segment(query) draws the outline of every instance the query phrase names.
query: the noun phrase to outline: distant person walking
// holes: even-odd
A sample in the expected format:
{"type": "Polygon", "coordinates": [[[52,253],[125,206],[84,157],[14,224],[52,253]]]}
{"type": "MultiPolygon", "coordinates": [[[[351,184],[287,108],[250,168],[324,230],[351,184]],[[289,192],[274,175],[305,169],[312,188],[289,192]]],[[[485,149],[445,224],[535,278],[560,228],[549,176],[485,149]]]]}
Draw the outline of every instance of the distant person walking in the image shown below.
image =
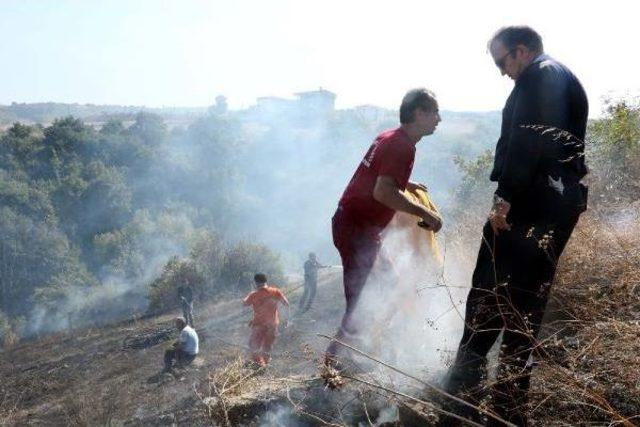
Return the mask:
{"type": "Polygon", "coordinates": [[[164,359],[165,371],[171,371],[175,361],[181,365],[188,365],[194,360],[199,351],[199,339],[195,330],[187,324],[184,318],[179,317],[175,319],[175,324],[176,328],[180,333],[178,340],[173,344],[171,348],[165,351],[164,359]]]}
{"type": "MultiPolygon", "coordinates": [[[[425,136],[433,133],[441,120],[435,95],[423,88],[409,91],[404,97],[400,107],[400,127],[384,132],[377,137],[364,156],[342,196],[332,220],[333,241],[342,258],[346,310],[339,330],[336,335],[336,339],[356,338],[360,329],[357,324],[368,319],[354,319],[353,314],[364,286],[376,260],[382,269],[393,271],[392,265],[385,256],[380,256],[381,233],[398,210],[422,218],[423,226],[436,232],[442,227],[441,219],[436,213],[413,201],[404,194],[405,189],[417,189],[420,185],[409,181],[413,166],[417,143],[425,136]]],[[[325,362],[329,365],[337,365],[338,344],[333,340],[327,348],[325,362]]]]}
{"type": "Polygon", "coordinates": [[[317,262],[316,254],[312,252],[309,255],[303,266],[304,270],[304,292],[302,297],[299,302],[298,313],[302,314],[309,310],[315,298],[317,289],[318,273],[318,269],[327,267],[317,262]]]}
{"type": "Polygon", "coordinates": [[[567,67],[545,54],[540,35],[528,26],[513,26],[500,29],[489,41],[489,52],[502,75],[507,75],[516,82],[502,113],[502,131],[496,147],[493,171],[490,180],[498,183],[492,208],[484,228],[470,292],[466,304],[465,327],[454,364],[450,370],[446,385],[447,391],[477,403],[487,392],[481,384],[487,373],[487,354],[502,331],[503,335],[500,351],[497,378],[490,387],[492,407],[502,418],[518,425],[527,425],[526,408],[533,354],[558,261],[587,202],[587,188],[579,182],[588,173],[584,159],[584,139],[587,125],[588,105],[586,94],[577,78],[567,67]]]}
{"type": "Polygon", "coordinates": [[[178,295],[180,302],[184,318],[187,322],[187,324],[193,327],[193,292],[191,287],[187,284],[179,287],[178,290],[178,295]]]}
{"type": "Polygon", "coordinates": [[[289,311],[289,303],[286,297],[277,287],[267,285],[267,278],[265,274],[260,273],[255,275],[254,280],[256,289],[247,295],[243,302],[244,305],[253,307],[253,318],[250,323],[251,329],[251,333],[249,343],[253,361],[261,367],[265,366],[269,363],[271,355],[271,350],[276,338],[280,321],[279,316],[278,304],[283,304],[289,311]]]}

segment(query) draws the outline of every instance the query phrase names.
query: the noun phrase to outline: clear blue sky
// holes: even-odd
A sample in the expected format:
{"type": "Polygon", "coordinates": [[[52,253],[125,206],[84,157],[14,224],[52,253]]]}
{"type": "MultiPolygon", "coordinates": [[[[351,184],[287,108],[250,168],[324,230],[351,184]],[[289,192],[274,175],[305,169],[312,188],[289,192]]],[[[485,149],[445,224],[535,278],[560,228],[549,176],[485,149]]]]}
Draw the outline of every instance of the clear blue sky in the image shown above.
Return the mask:
{"type": "Polygon", "coordinates": [[[0,103],[45,101],[158,106],[199,106],[211,104],[217,94],[226,94],[232,108],[247,107],[260,95],[290,96],[295,92],[323,87],[338,93],[338,107],[371,104],[396,108],[404,91],[415,86],[428,86],[437,93],[443,110],[492,110],[501,108],[512,84],[498,73],[486,52],[486,41],[493,31],[504,24],[530,24],[542,34],[547,52],[571,67],[583,82],[591,99],[593,114],[601,110],[601,98],[609,93],[634,96],[640,94],[640,56],[637,49],[640,2],[619,0],[589,3],[582,1],[428,1],[266,0],[203,1],[131,0],[0,0],[0,35],[2,51],[0,58],[0,103]]]}

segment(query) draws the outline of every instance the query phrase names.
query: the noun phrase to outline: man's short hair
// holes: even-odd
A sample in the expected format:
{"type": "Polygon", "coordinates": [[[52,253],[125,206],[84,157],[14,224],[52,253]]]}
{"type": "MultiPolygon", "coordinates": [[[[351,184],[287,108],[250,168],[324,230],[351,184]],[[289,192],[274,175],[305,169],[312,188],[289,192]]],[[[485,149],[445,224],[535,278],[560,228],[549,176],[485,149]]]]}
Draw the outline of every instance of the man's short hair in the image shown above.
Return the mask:
{"type": "Polygon", "coordinates": [[[176,317],[174,320],[174,321],[176,324],[180,323],[183,328],[187,325],[187,324],[186,320],[182,317],[176,317]]]}
{"type": "Polygon", "coordinates": [[[514,49],[519,45],[523,45],[533,52],[540,53],[544,52],[542,38],[535,30],[528,26],[507,26],[499,29],[490,39],[487,45],[489,49],[494,41],[500,41],[509,52],[514,49]]]}
{"type": "Polygon", "coordinates": [[[267,283],[267,277],[265,274],[261,273],[257,273],[254,277],[254,281],[259,284],[262,284],[267,283]]]}
{"type": "Polygon", "coordinates": [[[403,124],[407,124],[412,123],[415,119],[415,110],[419,108],[429,112],[437,110],[437,101],[433,92],[425,88],[418,88],[408,91],[403,98],[400,108],[400,122],[403,124]]]}

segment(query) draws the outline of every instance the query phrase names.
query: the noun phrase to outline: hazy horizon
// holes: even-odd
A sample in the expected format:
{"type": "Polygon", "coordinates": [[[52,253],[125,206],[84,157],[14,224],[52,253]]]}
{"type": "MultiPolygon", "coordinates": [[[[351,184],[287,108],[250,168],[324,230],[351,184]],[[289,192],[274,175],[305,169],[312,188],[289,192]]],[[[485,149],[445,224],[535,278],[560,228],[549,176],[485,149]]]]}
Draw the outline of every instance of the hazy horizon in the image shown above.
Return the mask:
{"type": "Polygon", "coordinates": [[[247,108],[260,96],[291,97],[294,93],[321,87],[338,94],[337,108],[342,109],[366,104],[395,109],[406,89],[424,85],[435,91],[443,109],[454,111],[500,111],[513,83],[500,75],[486,51],[486,41],[499,26],[510,24],[530,24],[542,34],[546,52],[568,65],[583,82],[591,102],[591,117],[601,114],[605,97],[633,97],[640,93],[640,59],[633,54],[635,6],[621,0],[609,1],[606,6],[540,1],[535,8],[517,8],[510,2],[495,0],[479,4],[459,1],[442,4],[407,1],[392,5],[382,2],[324,2],[320,4],[301,4],[288,0],[275,0],[267,4],[251,0],[232,3],[197,0],[182,2],[140,0],[132,3],[119,0],[104,2],[71,0],[32,2],[5,0],[0,5],[0,34],[6,43],[0,61],[0,104],[45,102],[140,106],[148,108],[210,106],[217,95],[227,96],[231,110],[247,108]]]}
{"type": "MultiPolygon", "coordinates": [[[[168,105],[152,106],[140,104],[106,104],[91,102],[67,102],[49,101],[27,102],[20,102],[14,101],[7,104],[0,103],[0,107],[10,107],[13,105],[38,105],[47,104],[70,105],[83,106],[106,107],[118,107],[135,109],[136,108],[152,110],[170,109],[199,110],[205,110],[214,105],[215,105],[215,99],[212,103],[205,105],[168,105]]],[[[390,111],[398,111],[400,107],[389,107],[371,104],[357,104],[357,105],[341,107],[336,105],[335,110],[341,111],[355,109],[365,107],[371,107],[378,108],[390,111]]],[[[462,114],[467,113],[488,114],[500,112],[501,108],[489,110],[458,110],[446,108],[440,108],[440,112],[458,113],[462,114]]],[[[245,106],[229,107],[229,111],[239,112],[254,107],[258,104],[257,99],[263,96],[258,96],[253,104],[245,106]]],[[[283,96],[278,98],[295,101],[295,98],[283,96]]]]}

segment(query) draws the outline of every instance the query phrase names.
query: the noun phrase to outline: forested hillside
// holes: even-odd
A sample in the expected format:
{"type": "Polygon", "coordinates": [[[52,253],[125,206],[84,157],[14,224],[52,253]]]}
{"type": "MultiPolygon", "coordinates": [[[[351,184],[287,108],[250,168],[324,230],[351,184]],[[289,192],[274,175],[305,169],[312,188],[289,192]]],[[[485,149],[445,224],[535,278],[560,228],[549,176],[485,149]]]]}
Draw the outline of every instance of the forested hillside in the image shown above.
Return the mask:
{"type": "MultiPolygon", "coordinates": [[[[168,305],[175,280],[191,280],[202,298],[233,289],[242,274],[262,269],[280,281],[284,271],[295,270],[308,251],[317,251],[326,261],[336,261],[328,225],[338,197],[376,133],[397,124],[396,112],[372,107],[344,110],[317,111],[300,108],[267,111],[255,108],[238,111],[212,108],[188,126],[168,128],[163,116],[140,112],[127,122],[114,118],[97,127],[72,116],[57,119],[49,125],[13,123],[0,136],[0,317],[4,331],[15,337],[126,317],[168,305]]],[[[435,135],[424,140],[419,147],[415,175],[432,188],[437,200],[446,206],[460,174],[452,162],[455,155],[470,158],[490,147],[496,136],[497,114],[443,113],[443,122],[435,135]]]]}

